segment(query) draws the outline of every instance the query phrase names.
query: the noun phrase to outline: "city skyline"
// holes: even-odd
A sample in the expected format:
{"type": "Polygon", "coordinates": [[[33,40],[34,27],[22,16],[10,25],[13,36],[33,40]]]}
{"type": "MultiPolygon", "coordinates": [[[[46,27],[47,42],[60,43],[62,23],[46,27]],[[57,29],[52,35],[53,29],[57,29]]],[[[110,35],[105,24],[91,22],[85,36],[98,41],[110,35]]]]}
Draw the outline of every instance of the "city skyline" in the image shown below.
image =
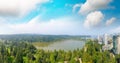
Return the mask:
{"type": "Polygon", "coordinates": [[[107,33],[110,34],[116,33],[120,33],[120,17],[119,0],[80,0],[4,0],[0,0],[0,34],[39,34],[58,35],[98,35],[107,33]]]}

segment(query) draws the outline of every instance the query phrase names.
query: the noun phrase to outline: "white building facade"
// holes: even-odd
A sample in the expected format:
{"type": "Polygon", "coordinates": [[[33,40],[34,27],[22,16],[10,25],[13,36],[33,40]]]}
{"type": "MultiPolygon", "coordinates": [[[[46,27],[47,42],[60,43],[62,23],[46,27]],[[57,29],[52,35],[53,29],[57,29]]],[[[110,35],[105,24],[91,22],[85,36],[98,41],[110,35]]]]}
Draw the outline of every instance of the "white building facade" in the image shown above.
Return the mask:
{"type": "Polygon", "coordinates": [[[104,37],[104,45],[107,45],[108,43],[108,34],[105,34],[104,37]]]}

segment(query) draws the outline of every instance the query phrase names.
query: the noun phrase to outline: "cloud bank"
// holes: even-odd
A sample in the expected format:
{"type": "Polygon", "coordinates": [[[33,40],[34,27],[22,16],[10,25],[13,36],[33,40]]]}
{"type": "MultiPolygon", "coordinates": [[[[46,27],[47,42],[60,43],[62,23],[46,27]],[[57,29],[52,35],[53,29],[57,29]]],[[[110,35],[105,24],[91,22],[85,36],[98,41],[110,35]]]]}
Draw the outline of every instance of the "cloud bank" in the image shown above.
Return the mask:
{"type": "Polygon", "coordinates": [[[48,0],[0,0],[0,15],[3,16],[23,16],[27,14],[31,11],[35,9],[36,9],[37,5],[40,4],[50,1],[48,0]]]}
{"type": "Polygon", "coordinates": [[[23,23],[19,24],[21,23],[17,24],[7,24],[1,27],[0,28],[0,33],[5,34],[16,34],[27,33],[31,33],[35,34],[33,33],[38,34],[56,34],[54,35],[60,34],[64,34],[62,35],[66,34],[70,35],[81,34],[78,32],[83,32],[79,30],[81,29],[80,22],[75,21],[74,23],[74,19],[68,18],[64,18],[52,19],[48,21],[44,21],[40,20],[40,17],[38,16],[34,18],[33,19],[26,23],[23,23]],[[8,30],[10,31],[6,31],[6,29],[8,30]]]}

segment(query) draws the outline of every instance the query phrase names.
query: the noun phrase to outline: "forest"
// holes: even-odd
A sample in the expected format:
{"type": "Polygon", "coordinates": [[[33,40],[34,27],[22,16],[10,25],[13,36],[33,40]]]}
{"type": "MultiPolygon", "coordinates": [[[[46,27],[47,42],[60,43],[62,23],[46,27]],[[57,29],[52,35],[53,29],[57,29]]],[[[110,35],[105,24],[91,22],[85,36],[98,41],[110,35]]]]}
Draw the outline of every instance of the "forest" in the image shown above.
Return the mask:
{"type": "Polygon", "coordinates": [[[120,55],[114,55],[109,51],[102,51],[101,48],[102,45],[100,45],[96,42],[98,41],[88,40],[87,40],[85,45],[82,49],[78,49],[80,48],[73,50],[75,51],[66,51],[62,50],[56,51],[57,50],[51,51],[47,51],[40,49],[36,49],[35,46],[34,46],[29,42],[23,42],[21,41],[22,42],[1,41],[0,44],[0,63],[82,63],[80,62],[85,63],[117,63],[116,59],[119,58],[120,58],[120,55]]]}
{"type": "Polygon", "coordinates": [[[58,41],[62,40],[71,39],[83,40],[87,37],[90,38],[90,36],[88,35],[81,35],[79,36],[80,35],[76,36],[72,35],[74,36],[68,35],[47,35],[33,34],[13,34],[11,35],[0,35],[0,38],[2,41],[5,40],[3,41],[7,41],[11,42],[9,41],[14,42],[51,42],[58,41]]]}

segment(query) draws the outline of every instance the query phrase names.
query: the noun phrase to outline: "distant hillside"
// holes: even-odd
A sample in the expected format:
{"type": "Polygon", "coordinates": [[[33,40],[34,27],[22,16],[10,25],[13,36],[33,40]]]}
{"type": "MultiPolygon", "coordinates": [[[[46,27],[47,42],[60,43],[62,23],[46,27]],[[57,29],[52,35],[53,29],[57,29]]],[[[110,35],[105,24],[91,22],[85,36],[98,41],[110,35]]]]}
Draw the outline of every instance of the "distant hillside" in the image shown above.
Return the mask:
{"type": "Polygon", "coordinates": [[[24,41],[31,42],[51,42],[60,40],[69,39],[83,39],[87,37],[91,37],[89,36],[77,36],[63,35],[44,35],[30,34],[15,34],[13,35],[0,35],[0,39],[6,41],[19,42],[26,42],[24,41]]]}

